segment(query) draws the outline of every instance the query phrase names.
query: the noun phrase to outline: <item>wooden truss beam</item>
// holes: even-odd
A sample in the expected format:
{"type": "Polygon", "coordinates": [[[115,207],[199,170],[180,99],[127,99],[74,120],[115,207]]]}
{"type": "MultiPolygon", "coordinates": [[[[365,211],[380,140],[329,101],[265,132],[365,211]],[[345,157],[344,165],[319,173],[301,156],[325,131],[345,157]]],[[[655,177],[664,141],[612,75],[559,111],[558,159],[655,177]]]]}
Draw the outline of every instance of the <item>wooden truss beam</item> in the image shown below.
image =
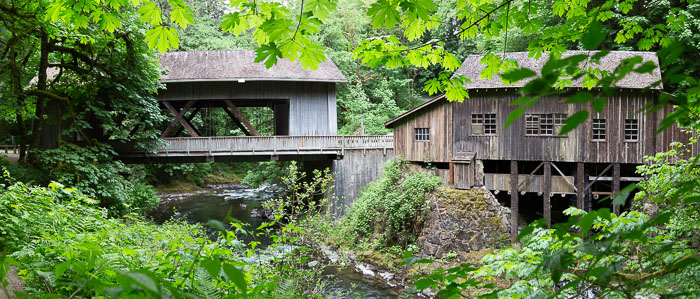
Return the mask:
{"type": "Polygon", "coordinates": [[[184,127],[190,134],[191,136],[196,137],[200,137],[200,136],[193,127],[184,117],[185,113],[194,105],[195,101],[188,101],[185,105],[182,110],[178,111],[168,102],[162,102],[164,106],[168,109],[175,118],[169,125],[163,133],[162,132],[161,138],[165,137],[176,127],[178,123],[184,127]]]}
{"type": "Polygon", "coordinates": [[[233,103],[229,100],[225,100],[224,102],[235,116],[239,120],[243,123],[250,133],[254,136],[260,136],[260,135],[257,131],[243,115],[233,103]]]}
{"type": "Polygon", "coordinates": [[[247,129],[236,117],[229,109],[228,107],[223,107],[223,109],[229,116],[232,120],[236,126],[240,128],[246,136],[250,136],[252,135],[247,129]]]}
{"type": "MultiPolygon", "coordinates": [[[[192,126],[191,122],[199,111],[201,110],[201,107],[195,107],[185,119],[192,127],[198,135],[203,135],[193,126],[192,126]]],[[[178,136],[183,133],[184,128],[185,127],[179,127],[177,131],[173,136],[178,136]]]]}

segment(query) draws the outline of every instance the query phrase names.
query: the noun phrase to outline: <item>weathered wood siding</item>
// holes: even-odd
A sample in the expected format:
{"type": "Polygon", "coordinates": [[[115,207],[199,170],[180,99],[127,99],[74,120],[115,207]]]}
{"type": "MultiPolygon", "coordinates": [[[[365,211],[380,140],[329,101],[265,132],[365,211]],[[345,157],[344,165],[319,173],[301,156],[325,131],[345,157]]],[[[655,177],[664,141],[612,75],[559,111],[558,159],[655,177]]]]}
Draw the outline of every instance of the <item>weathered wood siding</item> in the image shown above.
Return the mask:
{"type": "Polygon", "coordinates": [[[424,111],[407,116],[406,119],[397,124],[394,130],[395,141],[394,146],[397,156],[401,156],[408,161],[412,161],[421,162],[425,161],[436,162],[449,162],[452,156],[451,147],[445,140],[451,140],[450,132],[451,133],[450,127],[452,115],[452,106],[447,104],[434,104],[423,109],[424,111]],[[430,141],[415,141],[414,128],[430,128],[430,141]]]}
{"type": "Polygon", "coordinates": [[[385,151],[381,149],[370,149],[366,150],[356,149],[346,150],[342,160],[333,161],[333,169],[335,176],[335,188],[334,192],[337,197],[336,201],[332,203],[332,209],[335,215],[341,216],[346,213],[346,208],[350,206],[357,198],[362,188],[380,177],[385,163],[394,157],[394,153],[392,149],[388,149],[385,151]]]}
{"type": "Polygon", "coordinates": [[[473,160],[472,163],[454,163],[454,187],[458,189],[468,189],[475,185],[475,177],[474,179],[475,171],[475,165],[473,160]]]}
{"type": "Polygon", "coordinates": [[[670,112],[671,106],[655,114],[645,114],[639,112],[645,105],[654,101],[657,95],[653,92],[645,92],[634,90],[622,90],[615,96],[608,99],[607,104],[601,113],[595,113],[590,105],[565,103],[562,96],[543,97],[533,106],[526,108],[525,114],[565,113],[569,116],[582,109],[593,111],[586,122],[564,136],[525,136],[525,115],[504,129],[507,116],[515,108],[509,105],[518,98],[511,90],[503,90],[496,92],[492,91],[486,92],[470,91],[471,98],[461,103],[453,103],[453,152],[474,151],[477,159],[492,160],[547,161],[602,163],[643,163],[643,156],[666,150],[671,141],[688,141],[689,134],[683,134],[675,127],[656,136],[655,132],[663,115],[670,112]],[[495,113],[497,118],[497,136],[472,136],[470,122],[472,113],[495,113]],[[606,119],[606,141],[592,141],[592,119],[606,119]],[[639,141],[624,141],[625,119],[638,119],[639,141]]]}
{"type": "Polygon", "coordinates": [[[157,97],[159,101],[215,100],[240,100],[253,102],[261,100],[289,100],[289,121],[288,134],[297,136],[304,135],[337,135],[336,97],[335,83],[311,82],[276,82],[254,81],[242,83],[225,81],[197,82],[167,83],[167,89],[160,91],[157,97]]]}

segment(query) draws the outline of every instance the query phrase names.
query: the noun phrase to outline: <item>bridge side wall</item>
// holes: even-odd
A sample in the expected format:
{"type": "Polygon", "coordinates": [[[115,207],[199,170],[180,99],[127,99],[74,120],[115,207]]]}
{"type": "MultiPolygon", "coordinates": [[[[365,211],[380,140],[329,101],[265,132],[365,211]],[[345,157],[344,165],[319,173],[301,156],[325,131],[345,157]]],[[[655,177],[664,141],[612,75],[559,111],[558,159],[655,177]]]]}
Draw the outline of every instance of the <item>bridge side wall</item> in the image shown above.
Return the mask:
{"type": "Polygon", "coordinates": [[[255,103],[270,100],[289,100],[288,134],[294,136],[304,136],[337,135],[336,91],[335,83],[317,82],[289,82],[251,81],[242,83],[225,81],[209,82],[195,82],[167,83],[167,89],[159,91],[157,97],[158,101],[202,101],[231,100],[243,106],[255,106],[255,103]]]}
{"type": "Polygon", "coordinates": [[[356,149],[351,150],[345,150],[343,159],[333,161],[333,170],[335,174],[335,194],[337,197],[331,207],[334,214],[338,216],[346,215],[347,209],[358,197],[361,189],[373,181],[379,178],[382,172],[385,163],[394,157],[394,153],[393,149],[370,149],[366,150],[356,149]]]}

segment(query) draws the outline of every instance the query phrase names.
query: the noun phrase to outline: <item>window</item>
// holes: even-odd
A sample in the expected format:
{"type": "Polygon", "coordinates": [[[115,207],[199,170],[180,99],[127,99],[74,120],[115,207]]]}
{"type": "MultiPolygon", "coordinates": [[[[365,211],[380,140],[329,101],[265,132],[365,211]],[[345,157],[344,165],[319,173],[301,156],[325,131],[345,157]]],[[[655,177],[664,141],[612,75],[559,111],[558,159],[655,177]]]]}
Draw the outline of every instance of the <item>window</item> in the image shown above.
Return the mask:
{"type": "Polygon", "coordinates": [[[564,125],[564,121],[567,117],[567,115],[558,113],[556,114],[527,114],[526,117],[525,130],[525,134],[531,136],[553,136],[557,134],[564,125]]]}
{"type": "Polygon", "coordinates": [[[564,126],[564,121],[567,119],[568,115],[566,114],[556,113],[558,114],[554,114],[554,134],[558,136],[561,131],[561,130],[564,126]]]}
{"type": "Polygon", "coordinates": [[[625,136],[625,141],[638,141],[639,135],[638,124],[638,120],[636,119],[626,119],[625,122],[624,132],[625,136]]]}
{"type": "Polygon", "coordinates": [[[430,139],[430,129],[428,128],[416,128],[414,129],[415,135],[415,141],[429,141],[430,139]]]}
{"type": "Polygon", "coordinates": [[[539,135],[539,115],[526,115],[526,135],[539,135]]]}
{"type": "Polygon", "coordinates": [[[471,125],[471,135],[496,135],[496,114],[472,114],[471,125]]]}
{"type": "Polygon", "coordinates": [[[544,114],[540,115],[540,135],[553,135],[553,115],[551,114],[544,114]]]}
{"type": "Polygon", "coordinates": [[[593,134],[593,141],[604,141],[606,138],[606,120],[604,119],[593,119],[593,128],[592,126],[593,134]]]}

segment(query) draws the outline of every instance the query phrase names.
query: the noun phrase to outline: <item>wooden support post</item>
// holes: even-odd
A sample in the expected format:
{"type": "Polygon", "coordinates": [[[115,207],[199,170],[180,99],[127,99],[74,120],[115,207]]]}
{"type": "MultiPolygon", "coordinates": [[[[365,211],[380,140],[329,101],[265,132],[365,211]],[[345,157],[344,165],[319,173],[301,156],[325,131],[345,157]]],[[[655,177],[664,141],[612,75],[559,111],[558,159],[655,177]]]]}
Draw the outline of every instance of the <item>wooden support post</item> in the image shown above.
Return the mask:
{"type": "Polygon", "coordinates": [[[585,178],[584,163],[577,163],[576,187],[577,195],[577,208],[583,210],[585,210],[584,203],[584,184],[585,178]]]}
{"type": "Polygon", "coordinates": [[[225,103],[231,111],[246,127],[250,133],[254,136],[260,136],[260,135],[257,131],[243,115],[237,108],[230,100],[224,100],[225,103]]]}
{"type": "Polygon", "coordinates": [[[449,184],[450,186],[454,186],[454,164],[453,162],[449,162],[449,184]]]}
{"type": "Polygon", "coordinates": [[[519,215],[518,206],[518,201],[519,197],[518,192],[518,168],[517,161],[511,161],[510,185],[511,189],[511,233],[511,241],[515,241],[518,235],[518,213],[519,215]]]}
{"type": "Polygon", "coordinates": [[[175,118],[162,134],[161,137],[165,137],[176,127],[178,123],[184,127],[193,137],[198,137],[200,136],[195,130],[184,118],[185,113],[194,105],[194,101],[188,101],[185,105],[182,110],[178,111],[168,102],[162,102],[164,106],[168,109],[175,118]]]}
{"type": "MultiPolygon", "coordinates": [[[[620,163],[614,163],[613,170],[613,182],[611,200],[614,200],[615,196],[617,196],[620,191],[620,178],[621,172],[620,167],[620,163]]],[[[621,214],[620,213],[620,206],[618,205],[613,205],[613,212],[617,215],[621,214]]]]}
{"type": "Polygon", "coordinates": [[[543,203],[543,214],[548,227],[552,226],[551,225],[551,197],[550,199],[551,193],[551,166],[550,162],[544,162],[544,183],[543,190],[544,194],[543,203]]]}

